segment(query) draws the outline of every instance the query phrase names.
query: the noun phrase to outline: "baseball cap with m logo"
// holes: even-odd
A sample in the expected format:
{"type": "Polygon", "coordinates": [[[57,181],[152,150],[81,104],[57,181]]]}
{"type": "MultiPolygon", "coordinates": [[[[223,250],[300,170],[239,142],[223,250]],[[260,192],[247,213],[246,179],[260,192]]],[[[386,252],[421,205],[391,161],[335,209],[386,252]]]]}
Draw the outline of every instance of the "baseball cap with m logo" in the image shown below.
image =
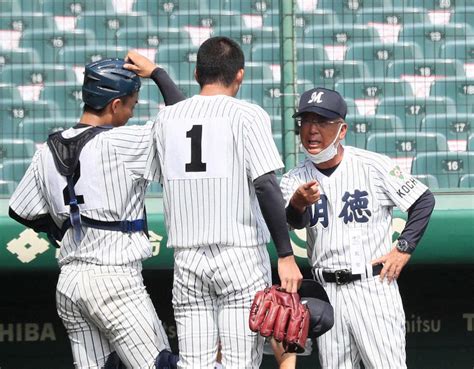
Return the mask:
{"type": "Polygon", "coordinates": [[[336,91],[329,89],[318,87],[304,92],[300,99],[298,110],[292,117],[296,118],[307,112],[315,113],[329,119],[335,119],[340,118],[345,119],[347,112],[347,104],[341,95],[336,91]]]}

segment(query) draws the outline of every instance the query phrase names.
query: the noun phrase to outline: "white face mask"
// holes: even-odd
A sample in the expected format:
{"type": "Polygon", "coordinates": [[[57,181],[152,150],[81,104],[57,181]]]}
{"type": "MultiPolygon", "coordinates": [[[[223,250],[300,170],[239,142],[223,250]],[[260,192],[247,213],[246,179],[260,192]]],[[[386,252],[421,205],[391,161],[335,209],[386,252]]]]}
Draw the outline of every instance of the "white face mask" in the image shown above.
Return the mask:
{"type": "Polygon", "coordinates": [[[312,154],[308,152],[304,145],[301,145],[302,150],[308,159],[310,159],[313,163],[318,164],[326,162],[330,160],[336,156],[339,143],[340,142],[336,142],[338,139],[342,127],[342,123],[339,128],[335,138],[331,144],[326,148],[317,154],[312,154]]]}

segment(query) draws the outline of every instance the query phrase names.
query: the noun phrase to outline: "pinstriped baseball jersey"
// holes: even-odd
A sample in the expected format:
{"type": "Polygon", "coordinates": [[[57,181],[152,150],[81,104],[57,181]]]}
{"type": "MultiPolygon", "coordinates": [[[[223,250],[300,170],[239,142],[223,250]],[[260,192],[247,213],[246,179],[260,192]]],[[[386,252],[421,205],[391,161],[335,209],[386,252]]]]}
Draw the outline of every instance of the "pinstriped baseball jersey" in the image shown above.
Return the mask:
{"type": "MultiPolygon", "coordinates": [[[[141,273],[141,261],[151,255],[151,245],[144,232],[127,233],[82,227],[82,240],[78,242],[74,239],[71,228],[65,233],[59,253],[60,274],[56,291],[57,310],[68,332],[76,368],[102,368],[110,353],[115,350],[122,361],[130,368],[153,368],[158,352],[169,348],[168,339],[144,285],[141,273]]],[[[121,127],[99,134],[85,144],[80,154],[78,167],[73,176],[75,191],[81,214],[96,220],[105,221],[133,220],[143,218],[144,198],[148,182],[139,175],[145,168],[146,160],[134,155],[133,151],[148,151],[151,126],[137,127],[121,127]]],[[[10,201],[11,208],[22,218],[33,219],[48,212],[59,227],[69,215],[69,210],[65,178],[57,171],[49,148],[45,146],[35,154],[33,161],[10,201]]],[[[72,128],[62,133],[65,138],[73,137],[90,128],[72,128]]]]}
{"type": "Polygon", "coordinates": [[[317,339],[321,366],[328,369],[359,368],[361,359],[366,368],[406,368],[405,357],[405,317],[397,283],[382,282],[378,277],[373,278],[371,261],[388,253],[392,250],[391,224],[393,207],[397,206],[404,212],[426,191],[427,187],[403,171],[389,158],[372,152],[345,146],[342,160],[330,177],[323,175],[308,158],[284,175],[281,182],[282,191],[288,203],[296,189],[302,184],[314,180],[319,181],[320,200],[310,207],[310,224],[306,227],[308,256],[311,261],[315,277],[324,284],[335,311],[334,328],[317,339]],[[354,274],[360,274],[362,279],[343,285],[325,282],[322,274],[322,270],[335,270],[348,269],[354,274]]]}
{"type": "Polygon", "coordinates": [[[317,203],[311,206],[311,221],[307,231],[307,241],[308,255],[314,267],[323,267],[327,269],[351,269],[361,272],[372,260],[388,253],[391,248],[391,231],[392,209],[396,205],[404,212],[426,191],[427,187],[407,173],[402,172],[392,160],[385,156],[357,148],[345,146],[343,159],[333,174],[328,177],[319,172],[312,162],[307,159],[284,175],[281,182],[282,191],[287,203],[300,185],[314,179],[318,180],[321,197],[317,203]]]}
{"type": "MultiPolygon", "coordinates": [[[[148,182],[135,174],[143,171],[146,161],[134,160],[131,156],[128,161],[119,155],[119,151],[109,142],[116,140],[114,144],[118,147],[148,148],[151,126],[136,126],[132,127],[120,127],[98,135],[86,144],[81,153],[79,169],[75,175],[75,191],[78,197],[81,214],[94,219],[104,221],[130,220],[143,218],[145,192],[148,182]]],[[[41,214],[50,213],[59,226],[69,215],[69,208],[66,204],[63,193],[66,187],[66,179],[58,173],[55,168],[52,155],[48,147],[44,146],[37,151],[30,166],[17,188],[10,201],[10,207],[23,218],[32,219],[41,214]]],[[[59,253],[58,261],[61,266],[75,260],[104,265],[120,265],[142,260],[151,256],[151,246],[144,232],[127,233],[82,227],[82,241],[78,242],[74,240],[72,228],[65,233],[59,253]]],[[[63,133],[63,137],[70,138],[89,128],[70,128],[63,133]]]]}
{"type": "Polygon", "coordinates": [[[160,112],[155,123],[152,146],[145,175],[149,180],[159,180],[163,186],[163,199],[169,247],[195,247],[213,244],[229,246],[253,246],[266,244],[271,237],[262,216],[253,185],[253,180],[266,173],[282,168],[282,162],[272,136],[269,116],[264,110],[255,105],[225,95],[211,96],[198,95],[164,109],[160,112]]]}

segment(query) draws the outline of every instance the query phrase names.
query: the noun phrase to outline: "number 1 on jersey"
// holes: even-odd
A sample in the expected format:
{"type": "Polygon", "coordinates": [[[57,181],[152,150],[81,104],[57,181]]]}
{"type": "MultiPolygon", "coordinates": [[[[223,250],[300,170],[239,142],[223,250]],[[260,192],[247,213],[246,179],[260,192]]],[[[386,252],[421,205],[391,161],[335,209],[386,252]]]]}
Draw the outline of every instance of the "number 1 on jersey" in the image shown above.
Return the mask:
{"type": "Polygon", "coordinates": [[[192,129],[186,132],[186,137],[191,139],[191,163],[186,163],[185,170],[187,172],[206,172],[206,163],[202,163],[202,125],[193,125],[192,129]]]}

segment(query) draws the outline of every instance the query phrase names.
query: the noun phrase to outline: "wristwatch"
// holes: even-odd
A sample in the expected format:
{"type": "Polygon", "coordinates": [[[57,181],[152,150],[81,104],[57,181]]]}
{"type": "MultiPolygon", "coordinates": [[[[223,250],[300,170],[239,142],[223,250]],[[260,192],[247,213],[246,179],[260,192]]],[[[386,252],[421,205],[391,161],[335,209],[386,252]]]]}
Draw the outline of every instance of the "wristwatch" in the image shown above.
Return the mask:
{"type": "Polygon", "coordinates": [[[415,249],[415,247],[414,246],[410,246],[407,241],[403,239],[399,239],[397,244],[396,247],[399,251],[405,253],[412,254],[415,249]]]}

